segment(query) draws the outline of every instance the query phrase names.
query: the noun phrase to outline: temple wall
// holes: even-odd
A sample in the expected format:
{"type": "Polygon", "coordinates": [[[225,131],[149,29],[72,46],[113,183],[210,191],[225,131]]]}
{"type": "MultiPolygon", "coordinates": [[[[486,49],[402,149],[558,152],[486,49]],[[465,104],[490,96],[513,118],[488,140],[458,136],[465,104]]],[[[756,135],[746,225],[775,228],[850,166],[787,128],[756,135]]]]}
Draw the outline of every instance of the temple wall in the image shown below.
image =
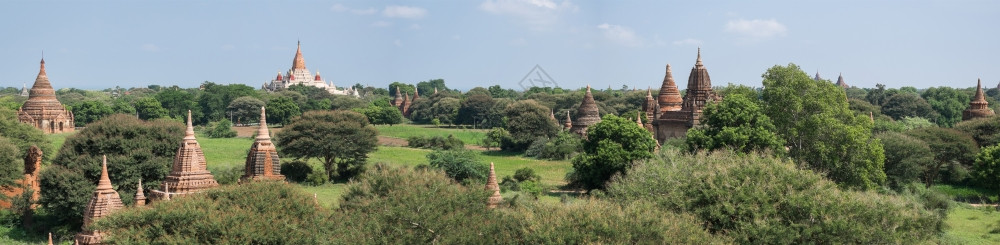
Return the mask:
{"type": "Polygon", "coordinates": [[[686,123],[682,122],[660,121],[658,125],[655,125],[656,130],[655,133],[657,141],[661,143],[668,139],[675,138],[682,138],[686,137],[686,133],[689,128],[686,125],[686,123]]]}

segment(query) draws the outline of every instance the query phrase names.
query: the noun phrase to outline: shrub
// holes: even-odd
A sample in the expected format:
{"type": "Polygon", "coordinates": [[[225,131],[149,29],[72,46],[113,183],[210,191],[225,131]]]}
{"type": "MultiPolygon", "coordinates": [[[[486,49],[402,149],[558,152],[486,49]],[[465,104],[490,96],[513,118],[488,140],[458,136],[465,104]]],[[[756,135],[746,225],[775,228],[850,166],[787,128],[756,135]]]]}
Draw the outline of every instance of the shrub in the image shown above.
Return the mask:
{"type": "Polygon", "coordinates": [[[467,150],[437,150],[430,153],[426,156],[431,166],[443,170],[445,174],[461,184],[467,179],[474,180],[484,180],[487,176],[489,169],[488,165],[481,163],[474,152],[467,150]]]}
{"type": "Polygon", "coordinates": [[[546,145],[549,141],[548,138],[542,137],[537,137],[530,144],[525,151],[524,155],[527,157],[534,157],[541,158],[540,156],[545,150],[546,145]]]}
{"type": "Polygon", "coordinates": [[[537,157],[542,159],[563,160],[570,159],[576,154],[583,151],[583,139],[578,135],[567,131],[563,131],[551,140],[546,142],[542,150],[537,157]]]}
{"type": "Polygon", "coordinates": [[[511,139],[510,133],[504,128],[497,127],[490,130],[482,140],[482,146],[486,147],[488,151],[492,147],[500,147],[503,142],[511,139]]]}
{"type": "Polygon", "coordinates": [[[450,133],[448,137],[434,136],[412,136],[407,139],[409,147],[416,148],[435,149],[444,150],[464,149],[464,144],[461,140],[454,137],[450,133]]]}
{"type": "Polygon", "coordinates": [[[280,169],[281,174],[285,176],[287,180],[294,182],[303,182],[306,180],[307,176],[314,172],[312,168],[306,161],[298,160],[294,160],[292,161],[287,161],[281,164],[280,169]]]}
{"type": "Polygon", "coordinates": [[[519,182],[530,181],[540,181],[541,177],[540,175],[536,174],[534,170],[530,168],[526,167],[524,167],[516,170],[514,175],[513,178],[519,182]]]}
{"type": "Polygon", "coordinates": [[[217,169],[212,174],[217,182],[222,185],[233,184],[238,182],[240,178],[244,173],[244,165],[236,165],[226,168],[217,169]]]}
{"type": "Polygon", "coordinates": [[[327,175],[317,171],[309,173],[304,183],[314,186],[319,186],[324,184],[328,182],[329,180],[328,176],[327,175]]]}
{"type": "Polygon", "coordinates": [[[237,132],[232,129],[233,123],[226,119],[221,120],[216,122],[210,123],[206,129],[207,131],[204,133],[210,138],[232,138],[237,136],[237,132]]]}
{"type": "Polygon", "coordinates": [[[649,162],[637,165],[627,175],[615,177],[607,188],[609,197],[617,202],[625,204],[637,201],[651,201],[663,209],[693,214],[700,218],[710,232],[731,237],[738,244],[803,244],[832,242],[858,244],[878,244],[919,243],[933,239],[942,231],[943,219],[919,202],[905,197],[839,189],[836,184],[811,171],[799,169],[787,160],[752,154],[744,156],[729,152],[717,152],[706,155],[688,156],[669,151],[649,162]]]}

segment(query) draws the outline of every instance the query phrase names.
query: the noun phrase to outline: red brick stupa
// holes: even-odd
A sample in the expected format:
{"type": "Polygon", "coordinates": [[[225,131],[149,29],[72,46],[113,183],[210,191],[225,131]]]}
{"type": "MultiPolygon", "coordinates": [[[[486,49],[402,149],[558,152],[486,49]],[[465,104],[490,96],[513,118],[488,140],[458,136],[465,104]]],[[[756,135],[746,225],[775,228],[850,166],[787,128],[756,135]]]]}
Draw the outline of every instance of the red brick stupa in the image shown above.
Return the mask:
{"type": "MultiPolygon", "coordinates": [[[[686,94],[681,103],[679,110],[672,110],[676,99],[677,98],[667,93],[667,98],[670,103],[664,104],[664,94],[661,90],[661,107],[662,113],[657,119],[653,121],[657,141],[662,142],[667,139],[685,137],[687,130],[699,124],[701,119],[702,109],[711,101],[721,100],[721,97],[714,93],[708,72],[702,61],[699,48],[695,66],[691,70],[687,86],[686,94]]],[[[668,89],[673,80],[671,72],[668,65],[667,74],[663,86],[668,89]]]]}
{"type": "Polygon", "coordinates": [[[487,207],[491,209],[496,208],[502,200],[502,197],[500,193],[500,189],[497,181],[493,161],[490,164],[490,169],[486,186],[485,185],[485,190],[492,192],[492,195],[488,198],[487,207]]]}
{"type": "Polygon", "coordinates": [[[973,99],[970,103],[969,108],[963,111],[963,120],[968,120],[978,118],[991,117],[996,113],[988,107],[988,103],[985,98],[981,85],[981,79],[977,83],[977,88],[976,93],[973,99]]]}
{"type": "Polygon", "coordinates": [[[280,181],[286,178],[280,172],[279,157],[275,146],[272,142],[269,133],[266,122],[265,108],[261,107],[261,113],[260,124],[255,141],[252,146],[246,158],[244,174],[241,178],[242,182],[261,180],[276,180],[280,181]]]}
{"type": "Polygon", "coordinates": [[[93,230],[89,227],[96,219],[104,217],[120,209],[124,206],[117,191],[114,190],[108,175],[106,155],[102,159],[102,172],[96,190],[94,191],[88,204],[84,211],[84,218],[83,231],[77,234],[74,239],[81,244],[101,244],[104,234],[99,231],[93,230]]]}
{"type": "Polygon", "coordinates": [[[599,113],[599,109],[593,97],[589,84],[583,99],[577,111],[577,118],[572,124],[571,132],[586,137],[587,131],[589,127],[601,121],[599,113]]]}
{"type": "Polygon", "coordinates": [[[52,133],[73,132],[75,127],[74,122],[74,116],[72,112],[64,108],[60,102],[56,99],[55,92],[47,76],[44,59],[42,59],[39,72],[32,88],[30,89],[29,98],[17,112],[18,120],[23,123],[29,124],[41,130],[46,133],[52,133]]]}
{"type": "Polygon", "coordinates": [[[191,113],[189,110],[188,114],[186,134],[178,149],[174,159],[171,171],[162,184],[164,190],[157,190],[153,191],[157,197],[165,199],[169,196],[185,195],[199,192],[206,189],[218,186],[218,184],[211,173],[207,169],[207,163],[203,152],[195,137],[191,117],[191,113]],[[169,192],[165,189],[169,188],[169,192]]]}

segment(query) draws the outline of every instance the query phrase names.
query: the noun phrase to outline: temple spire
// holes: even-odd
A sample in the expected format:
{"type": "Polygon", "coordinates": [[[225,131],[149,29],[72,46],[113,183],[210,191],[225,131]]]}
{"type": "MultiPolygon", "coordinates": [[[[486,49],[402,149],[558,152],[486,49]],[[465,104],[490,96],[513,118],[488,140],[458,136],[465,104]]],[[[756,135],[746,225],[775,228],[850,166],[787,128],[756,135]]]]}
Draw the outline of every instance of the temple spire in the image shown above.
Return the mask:
{"type": "Polygon", "coordinates": [[[301,43],[300,40],[297,44],[297,49],[293,62],[292,70],[306,69],[305,63],[301,50],[301,43]]]}
{"type": "Polygon", "coordinates": [[[138,206],[144,206],[146,201],[146,197],[145,197],[142,185],[142,179],[140,178],[138,182],[136,195],[135,196],[135,205],[138,206]]]}
{"type": "Polygon", "coordinates": [[[982,88],[981,83],[981,79],[977,79],[977,88],[975,96],[973,100],[974,101],[985,101],[985,97],[982,88]]]}
{"type": "Polygon", "coordinates": [[[187,124],[185,133],[185,137],[183,138],[185,141],[190,140],[196,140],[192,121],[191,111],[189,109],[188,111],[187,120],[187,124]]]}
{"type": "Polygon", "coordinates": [[[45,62],[43,57],[40,62],[40,70],[38,75],[39,77],[43,76],[47,76],[45,66],[45,62]]]}
{"type": "Polygon", "coordinates": [[[496,208],[502,200],[502,197],[500,193],[500,189],[497,181],[493,161],[490,164],[490,169],[485,189],[492,192],[492,195],[488,198],[487,207],[490,209],[496,208]]]}
{"type": "Polygon", "coordinates": [[[637,112],[636,122],[637,124],[640,128],[644,128],[644,126],[641,119],[642,115],[642,112],[637,112]]]}
{"type": "Polygon", "coordinates": [[[111,182],[108,175],[107,164],[107,160],[106,155],[102,155],[102,167],[101,174],[97,188],[99,190],[104,190],[111,189],[113,188],[111,184],[111,182]]]}
{"type": "Polygon", "coordinates": [[[270,139],[269,132],[267,127],[266,118],[265,107],[261,107],[260,124],[257,132],[257,136],[256,139],[259,140],[268,140],[270,139]]]}
{"type": "Polygon", "coordinates": [[[698,47],[697,55],[696,66],[703,66],[703,64],[700,51],[700,47],[698,47]]]}

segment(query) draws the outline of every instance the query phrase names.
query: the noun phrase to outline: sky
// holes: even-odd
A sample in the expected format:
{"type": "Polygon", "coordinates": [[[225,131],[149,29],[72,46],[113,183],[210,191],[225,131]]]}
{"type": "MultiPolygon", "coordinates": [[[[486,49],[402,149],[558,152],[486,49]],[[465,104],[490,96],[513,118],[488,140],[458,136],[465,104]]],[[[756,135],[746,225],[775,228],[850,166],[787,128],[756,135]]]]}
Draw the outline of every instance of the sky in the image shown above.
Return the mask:
{"type": "Polygon", "coordinates": [[[564,88],[597,87],[659,88],[667,64],[671,64],[675,80],[683,87],[699,49],[714,86],[737,84],[761,87],[761,74],[771,66],[795,63],[811,76],[818,71],[823,78],[835,80],[840,73],[849,85],[873,88],[877,82],[892,87],[973,87],[979,77],[988,88],[1000,82],[1000,1],[593,1],[569,0],[279,1],[0,1],[0,87],[32,86],[43,52],[52,86],[94,89],[156,85],[195,87],[205,81],[227,84],[241,83],[257,87],[289,69],[299,40],[308,69],[339,86],[361,84],[385,88],[391,82],[413,83],[441,78],[451,87],[464,90],[495,85],[516,89],[541,81],[564,88]]]}

